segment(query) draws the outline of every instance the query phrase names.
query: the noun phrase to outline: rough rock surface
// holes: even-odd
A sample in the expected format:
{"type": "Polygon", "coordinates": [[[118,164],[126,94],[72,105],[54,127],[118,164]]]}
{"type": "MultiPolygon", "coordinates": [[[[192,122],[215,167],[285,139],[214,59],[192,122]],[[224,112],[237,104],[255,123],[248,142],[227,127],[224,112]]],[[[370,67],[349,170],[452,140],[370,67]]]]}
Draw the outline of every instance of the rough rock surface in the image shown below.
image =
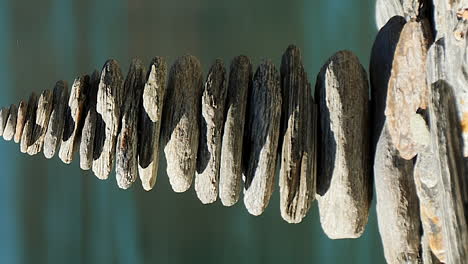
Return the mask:
{"type": "Polygon", "coordinates": [[[252,85],[252,66],[249,58],[245,56],[239,56],[234,58],[231,64],[229,78],[226,106],[226,116],[223,134],[221,156],[219,187],[219,196],[221,201],[224,206],[233,206],[239,199],[242,183],[242,150],[243,144],[246,109],[248,99],[247,95],[252,85]]]}
{"type": "Polygon", "coordinates": [[[16,129],[17,120],[18,110],[17,106],[14,104],[10,105],[9,114],[4,130],[3,135],[4,140],[9,141],[10,141],[13,139],[16,129]]]}
{"type": "Polygon", "coordinates": [[[91,170],[93,162],[94,142],[95,138],[97,117],[96,108],[97,93],[100,79],[98,71],[94,71],[91,77],[90,81],[90,85],[86,92],[86,99],[85,103],[83,116],[84,120],[83,128],[81,133],[80,150],[79,149],[80,157],[80,168],[83,170],[91,170]]]}
{"type": "Polygon", "coordinates": [[[222,136],[224,125],[224,119],[225,105],[227,93],[227,81],[226,70],[223,62],[219,59],[215,61],[208,74],[204,86],[202,101],[202,105],[200,141],[197,160],[197,171],[195,179],[195,189],[198,197],[202,203],[206,204],[215,202],[218,196],[219,175],[220,167],[222,140],[222,136]]]}
{"type": "Polygon", "coordinates": [[[22,100],[19,104],[18,109],[17,123],[15,131],[14,140],[15,143],[20,143],[24,127],[25,123],[27,117],[28,103],[22,100]]]}
{"type": "Polygon", "coordinates": [[[281,109],[282,104],[280,82],[279,74],[274,65],[269,61],[265,61],[258,67],[253,80],[253,86],[249,93],[248,100],[248,110],[246,119],[245,134],[244,157],[245,161],[245,180],[244,203],[249,213],[253,215],[261,215],[269,203],[271,195],[274,189],[274,181],[276,170],[276,164],[278,152],[278,142],[280,131],[281,109]]]}
{"type": "Polygon", "coordinates": [[[163,129],[165,145],[164,150],[167,162],[167,172],[172,189],[176,192],[184,192],[188,190],[192,183],[196,168],[196,163],[199,141],[199,126],[201,107],[202,83],[202,75],[200,62],[193,56],[188,55],[178,58],[170,70],[167,92],[167,100],[165,104],[165,117],[163,125],[163,129]]]}
{"type": "Polygon", "coordinates": [[[44,90],[38,100],[38,101],[35,121],[33,127],[32,133],[30,139],[30,141],[28,145],[27,152],[30,155],[35,155],[42,151],[45,136],[49,121],[52,108],[52,93],[48,90],[44,90]]]}
{"type": "Polygon", "coordinates": [[[371,184],[369,163],[369,90],[366,72],[355,55],[348,51],[340,51],[331,57],[321,70],[317,79],[316,91],[319,104],[319,132],[318,137],[322,140],[319,149],[320,156],[317,177],[317,197],[322,228],[331,239],[345,238],[355,238],[360,236],[363,232],[367,223],[371,197],[371,184]]]}

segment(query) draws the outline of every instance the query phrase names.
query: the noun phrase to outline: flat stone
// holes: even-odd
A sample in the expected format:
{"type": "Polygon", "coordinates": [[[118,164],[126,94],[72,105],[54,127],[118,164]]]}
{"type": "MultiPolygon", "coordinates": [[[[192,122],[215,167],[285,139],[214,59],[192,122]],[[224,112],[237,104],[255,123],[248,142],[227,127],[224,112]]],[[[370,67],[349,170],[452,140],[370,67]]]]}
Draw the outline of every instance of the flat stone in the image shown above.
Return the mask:
{"type": "Polygon", "coordinates": [[[67,107],[67,103],[69,99],[69,94],[67,84],[65,81],[58,81],[55,85],[53,95],[52,111],[44,140],[44,149],[43,151],[44,155],[47,159],[51,159],[57,151],[61,143],[64,129],[65,117],[67,107]]]}
{"type": "Polygon", "coordinates": [[[121,129],[117,137],[116,154],[116,177],[119,188],[124,189],[128,189],[138,177],[138,151],[137,147],[139,143],[137,134],[140,105],[140,101],[142,100],[142,93],[145,82],[145,77],[146,71],[140,60],[134,59],[131,64],[124,85],[124,89],[126,92],[122,113],[121,129]]]}
{"type": "Polygon", "coordinates": [[[4,107],[0,109],[0,136],[3,136],[4,130],[5,129],[9,114],[9,109],[4,107]]]}
{"type": "Polygon", "coordinates": [[[18,107],[18,111],[17,122],[15,130],[14,141],[16,143],[20,143],[23,132],[24,127],[26,120],[27,117],[28,103],[22,100],[21,100],[18,107]]]}
{"type": "Polygon", "coordinates": [[[16,105],[12,104],[10,107],[9,111],[9,115],[7,121],[4,131],[3,136],[4,140],[9,141],[11,141],[13,138],[16,131],[17,117],[18,113],[18,109],[16,105]]]}
{"type": "Polygon", "coordinates": [[[248,92],[252,85],[252,66],[249,58],[245,56],[236,56],[231,63],[226,103],[225,109],[226,115],[223,134],[221,156],[219,187],[219,196],[221,201],[224,206],[232,206],[239,200],[242,184],[242,154],[246,109],[248,98],[248,92]]]}
{"type": "Polygon", "coordinates": [[[39,98],[37,107],[36,116],[34,127],[30,143],[26,152],[30,155],[35,155],[42,151],[45,136],[49,122],[52,109],[52,94],[50,90],[44,90],[39,98]]]}
{"type": "Polygon", "coordinates": [[[202,75],[200,62],[193,56],[188,55],[178,58],[170,70],[167,92],[167,98],[165,111],[166,113],[163,126],[164,139],[165,143],[164,151],[167,162],[167,172],[172,189],[178,193],[187,191],[191,185],[195,174],[197,154],[198,150],[200,129],[199,125],[201,108],[202,86],[202,75]]]}
{"type": "Polygon", "coordinates": [[[97,115],[96,110],[97,98],[97,94],[100,78],[100,74],[96,69],[91,76],[89,89],[87,91],[85,104],[84,109],[84,120],[83,129],[81,134],[80,149],[80,168],[83,170],[90,170],[92,167],[93,161],[94,145],[96,129],[97,115]]]}
{"type": "MultiPolygon", "coordinates": [[[[38,100],[37,95],[33,92],[30,96],[28,103],[28,105],[24,126],[23,131],[21,135],[20,150],[22,153],[26,153],[28,148],[31,144],[31,140],[33,132],[35,122],[36,118],[36,113],[38,104],[38,100]]],[[[17,122],[17,126],[21,124],[17,122]]]]}
{"type": "Polygon", "coordinates": [[[215,61],[208,74],[204,86],[202,101],[201,130],[197,161],[197,171],[195,179],[195,188],[198,198],[203,204],[207,204],[215,202],[218,196],[218,191],[220,167],[222,142],[222,136],[224,125],[224,116],[227,92],[227,81],[226,70],[223,62],[219,59],[215,61]]]}
{"type": "Polygon", "coordinates": [[[323,67],[317,79],[316,91],[319,104],[319,132],[318,136],[321,140],[318,147],[320,155],[317,177],[317,197],[322,228],[329,238],[335,239],[346,238],[357,238],[363,233],[368,220],[368,216],[371,199],[371,192],[372,188],[369,164],[369,91],[366,73],[356,56],[348,51],[340,51],[331,57],[323,67]]]}
{"type": "Polygon", "coordinates": [[[246,161],[244,199],[244,203],[249,213],[257,216],[263,213],[269,203],[271,195],[274,189],[274,181],[276,170],[276,164],[278,152],[278,142],[280,131],[281,109],[282,104],[280,82],[280,76],[274,65],[269,61],[265,61],[261,63],[256,72],[253,81],[253,85],[248,97],[248,108],[245,129],[245,144],[243,157],[246,161]]]}
{"type": "Polygon", "coordinates": [[[160,145],[160,138],[162,118],[164,104],[164,100],[166,93],[167,71],[167,63],[163,57],[155,57],[150,64],[150,66],[143,92],[143,103],[140,107],[140,132],[139,139],[145,139],[146,144],[139,144],[138,167],[139,176],[144,190],[148,191],[152,189],[156,183],[158,172],[160,145]]]}

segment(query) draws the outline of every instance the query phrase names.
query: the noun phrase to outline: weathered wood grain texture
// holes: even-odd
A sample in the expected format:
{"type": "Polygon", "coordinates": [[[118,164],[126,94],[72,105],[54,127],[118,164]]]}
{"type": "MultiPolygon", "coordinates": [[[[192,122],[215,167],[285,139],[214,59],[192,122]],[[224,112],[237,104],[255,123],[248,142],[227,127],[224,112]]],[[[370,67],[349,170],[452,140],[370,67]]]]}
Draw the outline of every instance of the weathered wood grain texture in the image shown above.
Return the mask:
{"type": "Polygon", "coordinates": [[[283,55],[281,66],[281,85],[283,102],[282,107],[282,128],[281,130],[282,144],[279,149],[281,152],[281,166],[279,175],[280,197],[280,210],[283,219],[290,223],[300,223],[309,210],[312,201],[315,199],[316,184],[316,150],[317,110],[312,98],[310,87],[307,79],[307,75],[304,70],[300,51],[297,47],[290,45],[283,55]]]}
{"type": "Polygon", "coordinates": [[[259,66],[254,76],[252,89],[249,91],[245,130],[245,144],[243,148],[243,157],[245,160],[245,180],[244,203],[249,213],[257,216],[263,213],[269,203],[271,195],[274,189],[274,181],[276,170],[276,164],[278,153],[278,141],[280,132],[281,110],[282,105],[280,79],[279,73],[271,61],[264,61],[259,66]]]}
{"type": "Polygon", "coordinates": [[[9,141],[10,141],[13,139],[16,129],[17,119],[18,109],[16,105],[14,104],[13,103],[10,107],[7,122],[4,129],[3,136],[4,140],[9,141]]]}
{"type": "Polygon", "coordinates": [[[380,30],[392,17],[397,16],[402,16],[408,21],[415,19],[420,16],[426,7],[422,6],[428,1],[423,0],[377,0],[375,10],[376,14],[375,15],[377,28],[380,30]]]}
{"type": "Polygon", "coordinates": [[[86,90],[89,89],[90,81],[89,75],[83,75],[83,76],[76,78],[72,86],[69,98],[68,105],[65,110],[64,125],[61,144],[59,152],[59,158],[65,163],[69,165],[72,161],[75,153],[79,146],[84,116],[84,105],[86,97],[86,90]]]}
{"type": "Polygon", "coordinates": [[[207,204],[215,202],[218,196],[219,175],[221,158],[222,136],[224,125],[224,119],[227,91],[227,81],[226,70],[224,64],[221,60],[217,59],[212,66],[205,81],[202,99],[202,109],[200,129],[200,143],[198,151],[197,164],[197,171],[195,179],[195,188],[198,198],[203,204],[207,204]]]}
{"type": "Polygon", "coordinates": [[[423,148],[414,128],[416,128],[418,123],[412,122],[419,120],[416,115],[417,109],[426,109],[427,104],[428,90],[426,79],[426,64],[427,52],[432,40],[428,21],[425,19],[418,22],[412,21],[405,24],[401,33],[394,55],[388,87],[385,113],[388,127],[393,142],[399,151],[401,157],[410,160],[423,148]]]}
{"type": "MultiPolygon", "coordinates": [[[[439,210],[435,215],[441,215],[442,228],[441,232],[447,263],[464,263],[468,258],[468,234],[466,204],[468,192],[467,165],[467,160],[463,158],[462,152],[463,142],[461,136],[461,132],[460,122],[458,118],[454,93],[450,85],[444,81],[439,81],[431,85],[431,91],[429,108],[429,116],[431,132],[431,145],[434,156],[431,162],[438,165],[437,175],[434,177],[437,181],[430,181],[426,183],[429,187],[436,186],[436,191],[427,193],[431,197],[435,197],[438,202],[439,210]]],[[[433,218],[429,220],[437,220],[433,218]]]]}
{"type": "Polygon", "coordinates": [[[123,77],[119,66],[116,61],[111,59],[106,62],[102,70],[98,88],[96,109],[97,113],[95,143],[93,153],[93,165],[92,170],[97,177],[102,180],[107,179],[113,167],[116,147],[116,139],[118,132],[121,114],[121,108],[124,94],[123,85],[123,77]]]}
{"type": "Polygon", "coordinates": [[[245,56],[238,56],[233,59],[230,68],[228,88],[226,103],[226,117],[224,127],[222,143],[220,171],[219,186],[219,196],[221,201],[224,206],[233,206],[239,199],[242,183],[242,152],[244,132],[245,120],[248,97],[248,92],[251,88],[252,84],[252,66],[249,58],[245,56]]]}
{"type": "Polygon", "coordinates": [[[35,155],[42,151],[44,141],[44,137],[47,129],[52,109],[52,94],[50,90],[44,90],[39,98],[37,106],[36,116],[30,141],[29,145],[26,152],[30,155],[35,155]]]}
{"type": "Polygon", "coordinates": [[[390,19],[380,30],[376,37],[371,53],[370,70],[371,96],[371,114],[372,144],[371,149],[373,161],[373,169],[377,202],[376,206],[379,231],[382,242],[387,263],[418,263],[420,247],[420,221],[418,200],[413,179],[413,162],[401,158],[398,151],[393,144],[385,124],[385,111],[388,86],[395,52],[403,27],[406,22],[402,16],[395,16],[390,19]]]}
{"type": "Polygon", "coordinates": [[[166,60],[161,57],[155,57],[151,62],[143,92],[143,102],[140,108],[140,132],[139,139],[144,140],[144,143],[139,144],[138,165],[139,176],[144,190],[149,191],[154,187],[157,178],[159,161],[160,137],[161,130],[162,116],[164,105],[164,100],[166,93],[167,65],[166,60]]]}
{"type": "Polygon", "coordinates": [[[3,107],[0,110],[0,136],[3,136],[4,130],[5,129],[9,114],[9,108],[3,107]]]}
{"type": "Polygon", "coordinates": [[[121,129],[117,137],[116,154],[116,177],[118,186],[122,189],[128,189],[138,177],[138,143],[145,144],[143,141],[139,143],[137,134],[138,126],[138,120],[143,88],[145,81],[145,77],[146,71],[141,61],[137,59],[134,59],[131,64],[124,84],[124,89],[126,93],[122,113],[121,129]]]}
{"type": "Polygon", "coordinates": [[[27,116],[28,105],[26,101],[21,100],[18,107],[18,112],[17,121],[14,138],[14,142],[16,143],[20,143],[25,123],[27,116]]]}
{"type": "Polygon", "coordinates": [[[36,117],[36,113],[38,104],[38,99],[37,95],[33,92],[30,96],[28,103],[28,107],[26,115],[25,123],[23,127],[23,131],[21,136],[20,149],[21,153],[26,153],[31,141],[35,121],[36,117]]]}
{"type": "Polygon", "coordinates": [[[69,94],[67,84],[65,81],[58,81],[55,85],[53,93],[53,97],[52,110],[49,123],[44,140],[44,148],[43,152],[45,157],[50,160],[54,156],[58,149],[62,140],[62,137],[64,129],[66,109],[69,98],[69,94]]]}
{"type": "Polygon", "coordinates": [[[316,91],[319,102],[319,132],[318,136],[321,140],[319,148],[320,156],[317,177],[317,198],[319,207],[320,219],[323,230],[332,239],[359,237],[363,232],[367,223],[372,189],[369,164],[369,92],[366,72],[355,55],[349,51],[341,51],[333,55],[322,68],[317,78],[316,91]]]}
{"type": "Polygon", "coordinates": [[[79,149],[80,157],[80,168],[83,170],[90,170],[92,167],[93,161],[94,143],[96,130],[97,114],[96,110],[97,98],[97,93],[99,85],[100,78],[100,74],[96,69],[91,76],[90,81],[89,89],[87,89],[83,116],[84,120],[83,128],[81,133],[81,137],[79,149]]]}
{"type": "Polygon", "coordinates": [[[434,21],[435,25],[437,42],[431,48],[432,52],[428,57],[428,67],[429,83],[431,84],[441,79],[444,80],[452,86],[456,98],[455,102],[457,106],[457,114],[462,126],[462,136],[464,144],[463,152],[465,157],[468,157],[468,42],[467,38],[468,26],[468,1],[466,0],[449,2],[441,0],[434,0],[434,21]]]}
{"type": "Polygon", "coordinates": [[[387,263],[419,263],[420,259],[419,255],[420,249],[420,230],[419,203],[413,179],[413,162],[399,157],[398,151],[391,141],[391,138],[385,126],[384,126],[376,147],[376,152],[374,162],[374,177],[377,203],[376,205],[378,225],[379,230],[387,263]]]}
{"type": "Polygon", "coordinates": [[[197,58],[193,56],[187,55],[177,59],[170,71],[167,92],[167,100],[165,104],[165,119],[163,125],[165,144],[164,150],[167,162],[167,172],[172,189],[176,192],[184,192],[188,190],[192,183],[196,168],[196,163],[199,141],[199,124],[201,111],[202,78],[201,65],[197,58]]]}

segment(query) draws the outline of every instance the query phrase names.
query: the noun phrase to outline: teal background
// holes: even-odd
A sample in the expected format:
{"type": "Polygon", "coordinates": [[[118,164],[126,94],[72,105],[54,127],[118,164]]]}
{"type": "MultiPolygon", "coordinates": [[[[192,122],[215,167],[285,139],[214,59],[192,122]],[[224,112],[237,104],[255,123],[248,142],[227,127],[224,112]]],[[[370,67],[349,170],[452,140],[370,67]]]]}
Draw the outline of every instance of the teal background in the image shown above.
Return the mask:
{"type": "MultiPolygon", "coordinates": [[[[223,208],[219,202],[212,205],[202,205],[197,199],[193,189],[183,194],[174,194],[169,186],[163,159],[155,189],[145,193],[138,182],[128,191],[118,190],[113,174],[108,181],[100,181],[88,172],[80,171],[77,158],[71,165],[63,165],[57,157],[49,161],[42,154],[32,157],[20,153],[18,145],[0,140],[0,263],[384,263],[382,247],[377,229],[374,204],[364,236],[355,240],[329,240],[321,229],[316,202],[302,224],[290,225],[282,220],[279,211],[279,196],[276,190],[265,213],[260,217],[249,216],[241,201],[232,208],[223,208]]],[[[63,79],[71,83],[76,76],[100,68],[107,58],[116,58],[126,73],[131,57],[140,57],[146,64],[156,55],[166,56],[171,64],[177,56],[190,53],[201,59],[205,73],[215,58],[222,58],[227,65],[234,56],[244,54],[251,57],[256,66],[262,58],[270,58],[278,67],[282,53],[291,42],[301,48],[304,62],[310,81],[314,85],[317,72],[329,56],[341,49],[349,49],[356,53],[364,66],[368,67],[370,52],[375,33],[374,0],[270,1],[173,1],[113,0],[102,1],[82,0],[50,0],[42,1],[0,0],[0,105],[5,106],[27,98],[31,92],[52,89],[57,80],[63,79]]]]}

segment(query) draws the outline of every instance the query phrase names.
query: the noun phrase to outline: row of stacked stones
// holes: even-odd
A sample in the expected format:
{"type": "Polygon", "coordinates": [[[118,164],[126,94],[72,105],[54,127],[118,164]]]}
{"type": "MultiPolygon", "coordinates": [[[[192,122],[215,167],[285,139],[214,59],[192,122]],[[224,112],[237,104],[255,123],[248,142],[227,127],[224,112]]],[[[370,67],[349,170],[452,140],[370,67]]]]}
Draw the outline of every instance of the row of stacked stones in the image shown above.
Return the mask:
{"type": "Polygon", "coordinates": [[[101,71],[79,77],[74,81],[70,92],[65,81],[57,82],[53,91],[46,90],[39,96],[33,93],[27,101],[0,110],[0,134],[7,140],[15,140],[24,154],[35,155],[42,151],[48,160],[56,155],[65,163],[70,164],[78,151],[82,170],[92,170],[99,179],[107,179],[115,166],[117,185],[126,190],[139,178],[145,190],[151,190],[156,182],[161,148],[167,161],[167,174],[174,192],[186,192],[194,182],[196,194],[203,204],[213,203],[219,198],[224,206],[231,206],[237,203],[243,190],[244,203],[250,214],[259,215],[266,209],[276,184],[275,177],[279,168],[280,213],[287,222],[299,224],[306,215],[317,196],[324,231],[332,238],[352,238],[361,236],[366,224],[371,197],[371,184],[369,156],[369,90],[366,72],[355,55],[348,51],[341,51],[332,56],[319,73],[316,85],[316,103],[313,98],[312,89],[303,65],[300,50],[292,45],[284,53],[279,71],[269,60],[263,61],[254,73],[250,59],[245,56],[234,57],[228,71],[221,60],[216,60],[204,80],[200,63],[194,56],[179,57],[168,72],[166,61],[160,57],[153,59],[147,71],[139,60],[133,60],[125,79],[116,60],[108,60],[101,71]]]}
{"type": "Polygon", "coordinates": [[[370,97],[367,74],[355,55],[348,51],[337,52],[325,63],[317,77],[314,96],[303,65],[299,49],[291,45],[284,53],[279,72],[270,61],[261,62],[254,74],[249,57],[239,56],[233,59],[228,71],[221,60],[216,60],[204,80],[199,60],[192,56],[185,56],[178,59],[168,72],[165,60],[159,57],[152,60],[148,72],[139,60],[133,60],[125,80],[115,60],[107,61],[102,70],[76,79],[69,94],[66,82],[58,81],[53,91],[44,91],[38,98],[34,93],[28,101],[0,110],[0,135],[21,144],[21,151],[33,155],[42,150],[47,159],[57,154],[63,162],[70,163],[75,152],[79,152],[81,169],[91,169],[98,178],[106,180],[115,165],[118,187],[128,189],[139,177],[145,190],[151,190],[156,182],[160,149],[164,151],[170,184],[175,192],[185,192],[194,184],[197,196],[203,204],[213,203],[219,198],[223,205],[231,206],[239,201],[242,191],[245,205],[249,213],[260,216],[268,205],[275,185],[279,184],[281,216],[289,223],[299,223],[306,216],[313,200],[317,198],[322,229],[332,239],[359,237],[364,231],[368,217],[374,181],[376,193],[378,222],[387,263],[463,263],[468,257],[468,192],[466,96],[468,92],[468,49],[465,37],[468,26],[468,11],[460,8],[464,3],[447,4],[443,1],[377,0],[377,22],[379,29],[372,51],[370,66],[370,97]],[[432,13],[436,19],[428,19],[432,13]]]}

